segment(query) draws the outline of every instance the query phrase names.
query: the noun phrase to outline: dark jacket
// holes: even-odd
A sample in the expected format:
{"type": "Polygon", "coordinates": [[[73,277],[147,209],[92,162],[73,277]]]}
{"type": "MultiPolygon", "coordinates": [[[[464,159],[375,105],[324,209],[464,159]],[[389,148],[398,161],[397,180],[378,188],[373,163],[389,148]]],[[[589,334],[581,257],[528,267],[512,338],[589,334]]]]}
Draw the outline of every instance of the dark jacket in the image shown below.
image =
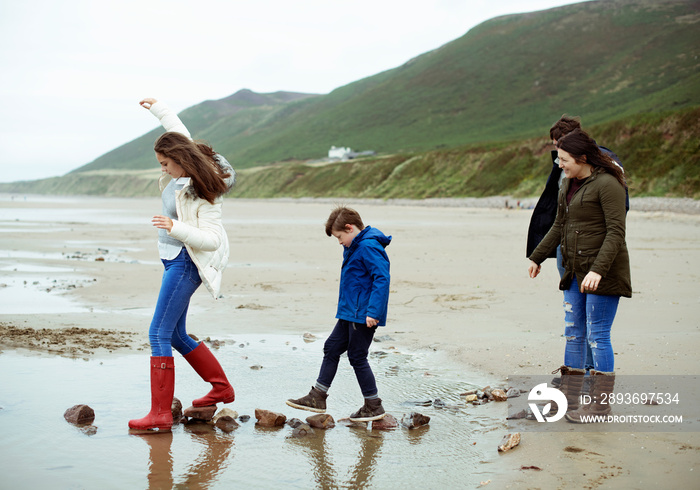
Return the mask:
{"type": "MultiPolygon", "coordinates": [[[[533,211],[528,231],[526,247],[526,256],[530,256],[534,250],[549,230],[554,222],[557,212],[557,202],[559,191],[559,182],[562,170],[559,168],[557,158],[557,150],[551,152],[552,168],[544,189],[533,211]]],[[[622,166],[620,159],[613,151],[605,147],[599,146],[600,150],[622,166]]],[[[629,197],[626,189],[626,210],[629,210],[629,197]]],[[[551,253],[550,257],[556,257],[556,250],[551,253]]]]}
{"type": "Polygon", "coordinates": [[[570,179],[564,179],[558,199],[558,212],[553,226],[531,255],[529,259],[540,265],[560,243],[562,248],[563,265],[566,270],[559,287],[562,291],[568,289],[575,274],[579,285],[590,270],[603,276],[597,289],[593,294],[632,297],[629,259],[625,238],[625,224],[626,216],[625,201],[626,197],[625,189],[614,176],[597,167],[572,197],[571,201],[567,206],[566,197],[570,183],[570,179]]]}
{"type": "MultiPolygon", "coordinates": [[[[559,181],[562,170],[558,165],[557,161],[557,151],[551,151],[552,163],[552,168],[544,189],[534,209],[532,214],[528,231],[526,249],[526,256],[530,256],[534,250],[548,232],[554,222],[557,212],[557,197],[559,193],[559,181]]],[[[549,257],[556,257],[556,249],[555,249],[549,257]]]]}
{"type": "Polygon", "coordinates": [[[378,320],[378,326],[386,325],[388,301],[390,285],[390,263],[384,248],[391,242],[391,237],[387,237],[379,230],[367,225],[353,240],[350,247],[344,249],[343,260],[341,271],[338,306],[336,318],[362,324],[366,323],[366,317],[370,317],[378,320]]]}

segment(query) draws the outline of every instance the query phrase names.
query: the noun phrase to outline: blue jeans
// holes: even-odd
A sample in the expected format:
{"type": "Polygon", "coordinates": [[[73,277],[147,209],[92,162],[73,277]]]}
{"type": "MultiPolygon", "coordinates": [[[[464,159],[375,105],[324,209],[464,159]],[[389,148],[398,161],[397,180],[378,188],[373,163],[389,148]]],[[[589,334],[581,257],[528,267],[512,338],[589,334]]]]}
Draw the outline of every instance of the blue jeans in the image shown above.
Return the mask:
{"type": "Polygon", "coordinates": [[[569,289],[564,292],[565,326],[566,347],[564,364],[569,367],[583,369],[586,361],[586,345],[590,346],[592,354],[594,368],[599,372],[614,372],[614,355],[610,339],[611,328],[615,317],[620,297],[618,296],[589,294],[580,292],[577,280],[575,276],[569,289]]]}
{"type": "MultiPolygon", "coordinates": [[[[566,273],[565,269],[563,265],[563,259],[561,251],[561,245],[559,245],[556,250],[556,254],[557,268],[559,272],[560,278],[566,273]]],[[[587,372],[594,368],[592,353],[591,349],[589,344],[587,342],[586,347],[586,360],[584,366],[584,368],[587,372]]]]}
{"type": "Polygon", "coordinates": [[[347,351],[349,361],[354,370],[363,395],[369,397],[377,394],[377,388],[375,378],[367,359],[369,349],[377,327],[370,328],[363,324],[342,320],[338,320],[331,334],[324,344],[324,356],[317,383],[325,387],[330,387],[336,374],[341,354],[347,351]]]}
{"type": "Polygon", "coordinates": [[[186,333],[186,319],[190,298],[202,282],[196,266],[191,259],[185,247],[174,260],[161,260],[165,268],[160,291],[154,315],[149,330],[149,334],[152,356],[172,356],[172,347],[185,356],[199,345],[186,333]]]}

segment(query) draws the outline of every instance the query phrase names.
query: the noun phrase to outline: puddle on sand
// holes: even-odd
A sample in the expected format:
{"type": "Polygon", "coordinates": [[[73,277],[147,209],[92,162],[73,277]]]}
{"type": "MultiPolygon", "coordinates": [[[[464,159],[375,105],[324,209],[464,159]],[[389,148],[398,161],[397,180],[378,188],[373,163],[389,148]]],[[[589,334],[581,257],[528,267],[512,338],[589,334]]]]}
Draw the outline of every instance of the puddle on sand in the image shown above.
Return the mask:
{"type": "Polygon", "coordinates": [[[14,250],[0,249],[0,313],[5,314],[25,314],[30,312],[35,314],[89,312],[95,309],[80,304],[73,299],[60,293],[81,287],[88,286],[96,280],[78,273],[79,261],[137,262],[123,258],[124,254],[135,249],[119,248],[108,250],[99,248],[96,242],[83,241],[74,243],[87,244],[89,252],[36,252],[24,250],[14,250]]]}
{"type": "Polygon", "coordinates": [[[83,283],[90,283],[88,279],[76,277],[66,287],[66,280],[59,281],[48,278],[26,280],[28,276],[24,274],[23,279],[11,276],[4,276],[0,285],[1,296],[0,301],[0,309],[4,315],[35,313],[45,314],[50,313],[65,313],[94,311],[93,309],[86,307],[66,296],[61,295],[60,292],[77,286],[82,287],[83,283]],[[51,292],[55,287],[58,292],[51,292]]]}
{"type": "MultiPolygon", "coordinates": [[[[341,425],[300,439],[291,438],[292,428],[266,429],[255,426],[254,410],[261,407],[303,420],[313,413],[288,408],[284,400],[305,395],[315,380],[322,356],[323,338],[307,344],[300,335],[242,335],[229,339],[215,352],[236,390],[236,401],[226,406],[252,418],[228,434],[206,425],[176,425],[171,433],[129,433],[127,420],[144,416],[150,408],[148,357],[144,353],[87,360],[79,360],[7,351],[0,354],[0,421],[4,430],[0,443],[0,470],[4,488],[232,488],[332,488],[473,487],[497,473],[497,446],[504,433],[506,405],[493,403],[476,407],[465,405],[459,394],[474,387],[482,387],[494,381],[463,372],[456,366],[445,365],[438,353],[405,353],[390,349],[392,342],[373,343],[371,359],[385,409],[398,419],[414,410],[432,418],[428,426],[413,430],[374,431],[341,425]],[[93,428],[71,426],[63,417],[65,410],[79,403],[89,404],[97,413],[93,428]],[[409,405],[409,400],[433,400],[438,398],[453,409],[409,405]]],[[[343,358],[328,400],[328,411],[337,422],[361,406],[362,398],[347,358],[343,358]]],[[[176,396],[186,405],[209,390],[184,360],[176,354],[176,396]]]]}

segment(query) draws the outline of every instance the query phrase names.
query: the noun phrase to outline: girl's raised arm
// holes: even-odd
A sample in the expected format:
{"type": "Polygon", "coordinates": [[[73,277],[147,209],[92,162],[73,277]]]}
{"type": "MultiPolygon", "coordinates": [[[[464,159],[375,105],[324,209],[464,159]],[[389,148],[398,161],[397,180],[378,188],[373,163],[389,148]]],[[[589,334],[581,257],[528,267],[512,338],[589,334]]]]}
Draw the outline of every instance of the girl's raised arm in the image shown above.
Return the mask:
{"type": "Polygon", "coordinates": [[[171,132],[177,132],[191,139],[190,133],[174,111],[171,110],[164,102],[151,98],[144,98],[138,103],[143,107],[149,110],[153,115],[157,117],[166,131],[171,132]]]}

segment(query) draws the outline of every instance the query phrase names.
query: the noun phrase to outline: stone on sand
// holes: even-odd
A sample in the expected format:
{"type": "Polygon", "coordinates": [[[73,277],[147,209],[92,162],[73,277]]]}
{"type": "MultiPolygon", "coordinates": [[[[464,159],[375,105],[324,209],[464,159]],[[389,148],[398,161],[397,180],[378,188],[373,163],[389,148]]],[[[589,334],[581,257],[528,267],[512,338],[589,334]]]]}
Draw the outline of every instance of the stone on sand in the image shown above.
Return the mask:
{"type": "Polygon", "coordinates": [[[94,410],[87,405],[83,404],[78,404],[66,410],[64,414],[64,418],[70,423],[78,425],[90,424],[94,421],[95,415],[94,410]]]}
{"type": "Polygon", "coordinates": [[[211,405],[213,406],[197,407],[192,406],[188,408],[184,411],[184,417],[198,421],[203,421],[207,422],[211,421],[216,411],[216,405],[211,405]]]}
{"type": "Polygon", "coordinates": [[[321,429],[329,429],[335,427],[335,422],[333,418],[330,414],[322,413],[307,417],[306,421],[311,427],[321,429]]]}
{"type": "Polygon", "coordinates": [[[430,417],[416,412],[411,412],[411,413],[402,417],[401,421],[401,425],[409,429],[414,429],[428,424],[430,420],[430,417]]]}
{"type": "Polygon", "coordinates": [[[255,416],[257,420],[256,424],[263,427],[279,427],[284,425],[286,421],[286,416],[282,414],[263,409],[259,409],[255,408],[255,416]]]}

